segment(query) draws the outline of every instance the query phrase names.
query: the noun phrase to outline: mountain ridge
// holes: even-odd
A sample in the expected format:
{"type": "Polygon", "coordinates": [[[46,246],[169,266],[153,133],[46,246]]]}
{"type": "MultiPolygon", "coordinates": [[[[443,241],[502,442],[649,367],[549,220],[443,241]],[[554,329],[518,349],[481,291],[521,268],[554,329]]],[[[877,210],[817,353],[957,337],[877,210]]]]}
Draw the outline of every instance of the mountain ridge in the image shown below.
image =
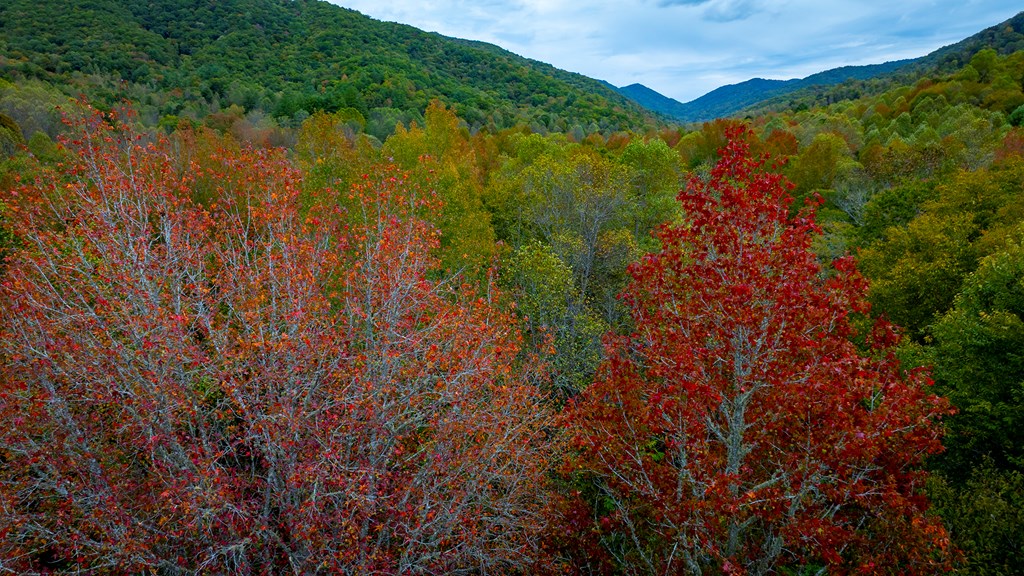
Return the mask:
{"type": "Polygon", "coordinates": [[[698,122],[726,116],[773,97],[791,93],[804,88],[839,84],[850,79],[869,79],[902,68],[916,59],[905,59],[870,65],[838,67],[813,74],[803,78],[784,80],[753,78],[740,83],[725,85],[691,101],[684,103],[663,95],[641,84],[634,84],[618,89],[621,93],[643,105],[683,122],[698,122]]]}

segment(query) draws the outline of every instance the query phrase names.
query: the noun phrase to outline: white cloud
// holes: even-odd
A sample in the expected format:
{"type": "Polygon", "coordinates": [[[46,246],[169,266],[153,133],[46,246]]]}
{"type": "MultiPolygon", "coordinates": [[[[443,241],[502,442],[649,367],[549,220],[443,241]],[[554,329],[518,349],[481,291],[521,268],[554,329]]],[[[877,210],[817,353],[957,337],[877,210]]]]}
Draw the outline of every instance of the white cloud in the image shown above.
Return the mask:
{"type": "Polygon", "coordinates": [[[490,42],[527,57],[622,86],[637,82],[682,101],[692,100],[724,84],[740,82],[753,77],[782,79],[800,77],[838,66],[875,63],[924,55],[937,48],[953,43],[1013,16],[1021,9],[1018,3],[1005,0],[906,0],[899,2],[876,0],[624,0],[434,0],[428,3],[410,0],[330,0],[381,20],[395,21],[451,36],[490,42]]]}

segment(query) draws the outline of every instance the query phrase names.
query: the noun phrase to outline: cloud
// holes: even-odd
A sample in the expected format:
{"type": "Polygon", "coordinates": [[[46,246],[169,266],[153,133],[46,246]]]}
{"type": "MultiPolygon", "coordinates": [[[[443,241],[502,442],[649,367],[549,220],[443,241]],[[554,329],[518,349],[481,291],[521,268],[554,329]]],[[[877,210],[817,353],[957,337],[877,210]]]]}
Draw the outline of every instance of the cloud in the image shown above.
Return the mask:
{"type": "Polygon", "coordinates": [[[658,4],[662,7],[676,6],[680,5],[687,6],[696,6],[706,4],[714,0],[660,0],[658,4]]]}
{"type": "Polygon", "coordinates": [[[704,15],[705,19],[715,22],[730,22],[749,18],[758,12],[759,7],[754,0],[714,0],[708,4],[704,15]]]}
{"type": "Polygon", "coordinates": [[[701,8],[700,18],[707,21],[716,22],[729,22],[749,18],[760,9],[756,0],[659,0],[658,4],[659,8],[674,8],[678,7],[691,8],[701,8]]]}

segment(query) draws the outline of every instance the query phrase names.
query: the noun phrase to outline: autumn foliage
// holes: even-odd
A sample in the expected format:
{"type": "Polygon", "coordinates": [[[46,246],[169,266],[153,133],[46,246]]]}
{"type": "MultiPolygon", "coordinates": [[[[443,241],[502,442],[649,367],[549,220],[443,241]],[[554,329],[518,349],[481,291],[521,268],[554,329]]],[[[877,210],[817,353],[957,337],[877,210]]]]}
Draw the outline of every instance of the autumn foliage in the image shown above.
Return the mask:
{"type": "Polygon", "coordinates": [[[785,568],[793,573],[933,574],[948,563],[947,535],[937,519],[927,515],[920,468],[923,458],[940,450],[939,416],[948,410],[946,402],[929,393],[927,372],[903,372],[891,352],[899,337],[892,327],[881,322],[865,337],[870,349],[862,353],[852,342],[851,314],[864,313],[866,283],[848,258],[823,271],[810,248],[816,228],[811,207],[790,218],[788,183],[751,157],[743,129],[730,129],[729,140],[707,182],[694,177],[679,195],[684,221],[662,227],[658,233],[663,249],[632,266],[632,282],[623,296],[632,310],[635,331],[627,338],[610,338],[597,379],[566,409],[565,422],[575,454],[565,466],[565,481],[578,488],[562,507],[564,525],[576,533],[576,544],[564,548],[581,568],[641,574],[769,574],[785,568]]]}
{"type": "MultiPolygon", "coordinates": [[[[637,198],[621,195],[628,169],[587,154],[549,199],[573,198],[590,180],[587,165],[608,170],[612,187],[588,189],[602,215],[633,205],[645,210],[567,243],[568,233],[551,225],[550,246],[527,237],[503,262],[516,303],[490,283],[497,254],[476,180],[460,188],[475,169],[453,114],[435,106],[426,131],[405,131],[385,149],[407,169],[377,164],[372,143],[339,133],[340,118],[314,117],[292,162],[284,151],[248,149],[210,131],[180,131],[167,140],[138,136],[126,117],[93,113],[73,122],[53,167],[36,166],[32,181],[2,192],[6,259],[0,285],[0,573],[458,574],[611,573],[674,574],[934,573],[949,566],[948,536],[922,497],[922,460],[941,449],[938,421],[949,405],[930,393],[926,371],[903,371],[893,355],[899,332],[883,321],[859,335],[851,318],[866,314],[865,281],[848,258],[823,270],[810,247],[817,230],[812,206],[792,216],[789,184],[752,157],[745,128],[723,126],[723,157],[705,181],[694,176],[672,211],[660,201],[665,182],[674,181],[674,152],[637,143],[625,147],[627,161],[663,168],[637,198]],[[629,336],[606,335],[603,358],[597,352],[599,324],[582,311],[595,294],[612,294],[622,278],[631,316],[613,324],[629,336]],[[661,246],[625,271],[627,258],[641,251],[629,234],[652,226],[663,208],[677,218],[643,246],[661,246]],[[561,370],[577,379],[560,420],[551,411],[567,398],[544,396],[561,370]],[[525,347],[517,327],[574,320],[572,338],[538,329],[525,347]],[[600,292],[587,280],[607,259],[600,292]],[[547,368],[530,355],[553,347],[547,368]],[[442,135],[462,145],[450,159],[442,135]],[[570,258],[577,243],[592,260],[570,258]],[[451,271],[469,269],[473,284],[451,271]]],[[[555,154],[492,189],[518,199],[523,178],[559,175],[555,154]]],[[[505,224],[529,205],[509,200],[505,224]]],[[[606,309],[617,319],[620,306],[609,296],[606,309]]],[[[538,230],[552,215],[536,213],[538,230]]],[[[559,213],[578,214],[577,201],[559,213]]]]}
{"type": "Polygon", "coordinates": [[[431,191],[418,189],[396,168],[380,167],[347,190],[325,191],[324,199],[343,194],[347,200],[299,208],[300,177],[282,153],[239,149],[205,133],[192,134],[188,158],[173,143],[143,141],[112,119],[96,114],[76,124],[68,162],[47,176],[4,195],[16,243],[0,294],[0,572],[93,571],[120,573],[473,573],[525,571],[537,561],[537,535],[544,527],[545,472],[553,451],[545,435],[550,416],[517,361],[520,341],[511,318],[496,307],[497,291],[433,280],[438,233],[427,221],[440,208],[431,191]]]}

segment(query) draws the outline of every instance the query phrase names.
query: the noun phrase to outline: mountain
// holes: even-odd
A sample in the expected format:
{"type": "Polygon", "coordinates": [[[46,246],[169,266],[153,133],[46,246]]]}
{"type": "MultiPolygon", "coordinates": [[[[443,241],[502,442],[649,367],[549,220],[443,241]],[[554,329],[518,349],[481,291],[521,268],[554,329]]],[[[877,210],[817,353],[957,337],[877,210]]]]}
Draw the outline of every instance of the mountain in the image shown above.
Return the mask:
{"type": "Polygon", "coordinates": [[[746,106],[776,95],[792,91],[801,80],[774,80],[755,78],[741,83],[722,86],[696,99],[682,105],[676,118],[681,121],[690,122],[709,120],[730,115],[746,106]]]}
{"type": "Polygon", "coordinates": [[[723,86],[687,103],[681,103],[640,84],[635,84],[618,89],[621,93],[631,98],[643,106],[683,122],[695,122],[733,115],[739,111],[763,101],[811,87],[835,85],[851,79],[859,80],[873,78],[901,68],[914,61],[903,60],[874,65],[841,67],[814,74],[803,79],[775,80],[756,78],[741,83],[723,86]]]}
{"type": "Polygon", "coordinates": [[[882,91],[894,84],[911,84],[924,75],[936,73],[948,73],[960,68],[982,49],[991,48],[999,54],[1008,54],[1024,49],[1024,11],[1008,20],[986,29],[959,42],[939,49],[920,58],[894,61],[876,65],[841,67],[814,74],[805,78],[781,81],[757,78],[719,88],[687,103],[681,103],[637,83],[618,90],[643,106],[683,122],[693,122],[789,107],[812,107],[882,91]]]}
{"type": "Polygon", "coordinates": [[[952,72],[967,64],[977,52],[987,48],[995,50],[998,54],[1007,55],[1024,49],[1024,11],[1001,23],[986,29],[961,41],[936,50],[926,56],[914,60],[912,64],[903,68],[900,72],[927,71],[952,72]]]}
{"type": "Polygon", "coordinates": [[[639,83],[635,83],[627,86],[616,89],[622,94],[626,96],[648,109],[665,115],[672,118],[676,118],[685,114],[685,105],[674,99],[663,95],[652,89],[639,83]]]}
{"type": "Polygon", "coordinates": [[[542,130],[569,130],[576,125],[588,131],[639,128],[656,122],[648,111],[600,82],[522,57],[492,45],[450,38],[400,24],[377,21],[354,11],[319,0],[5,0],[0,3],[0,78],[14,79],[37,78],[68,87],[68,91],[108,100],[123,96],[151,100],[156,115],[200,115],[232,104],[287,119],[317,110],[356,109],[367,119],[385,123],[416,118],[435,97],[450,105],[472,126],[506,127],[522,122],[542,130]]]}

